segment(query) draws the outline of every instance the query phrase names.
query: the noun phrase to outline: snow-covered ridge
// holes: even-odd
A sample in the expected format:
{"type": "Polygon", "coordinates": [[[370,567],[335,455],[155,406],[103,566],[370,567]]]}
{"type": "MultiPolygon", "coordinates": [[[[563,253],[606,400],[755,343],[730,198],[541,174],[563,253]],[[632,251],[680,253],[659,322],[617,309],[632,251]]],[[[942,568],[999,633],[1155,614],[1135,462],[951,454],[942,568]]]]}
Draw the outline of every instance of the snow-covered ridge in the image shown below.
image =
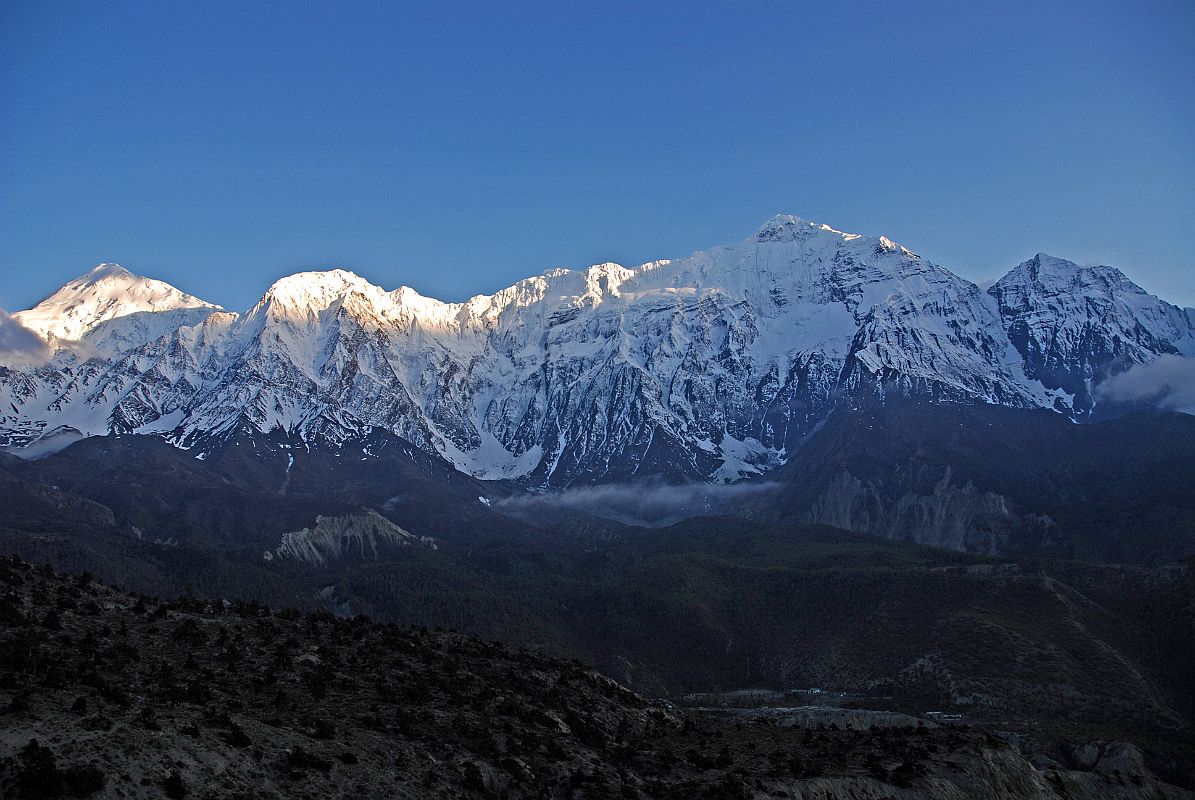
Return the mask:
{"type": "Polygon", "coordinates": [[[579,270],[555,269],[460,303],[443,303],[404,286],[389,292],[348,271],[304,272],[277,281],[243,316],[105,264],[15,318],[58,348],[47,364],[0,370],[0,442],[22,445],[54,429],[158,433],[184,447],[207,445],[245,426],[267,432],[278,427],[316,444],[384,428],[482,478],[515,478],[540,487],[649,474],[726,481],[764,472],[783,462],[800,438],[842,399],[862,394],[1055,408],[1066,413],[1087,414],[1095,385],[1107,375],[1166,353],[1195,353],[1193,315],[1150,295],[1110,267],[1084,267],[1042,255],[1015,268],[986,291],[894,243],[781,214],[743,242],[632,268],[606,263],[579,270]]]}

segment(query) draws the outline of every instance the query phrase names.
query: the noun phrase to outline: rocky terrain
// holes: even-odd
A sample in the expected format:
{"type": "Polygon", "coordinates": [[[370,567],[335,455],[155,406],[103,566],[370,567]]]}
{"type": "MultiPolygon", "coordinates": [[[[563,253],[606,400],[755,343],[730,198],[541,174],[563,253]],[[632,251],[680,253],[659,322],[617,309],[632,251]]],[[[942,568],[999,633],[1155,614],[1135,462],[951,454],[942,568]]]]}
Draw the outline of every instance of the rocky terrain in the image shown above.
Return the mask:
{"type": "Polygon", "coordinates": [[[5,797],[244,798],[318,797],[817,798],[1185,798],[1191,793],[1153,778],[1132,745],[1103,741],[1036,744],[1028,738],[926,720],[916,727],[875,725],[867,730],[801,726],[797,717],[763,713],[738,718],[680,710],[649,702],[581,665],[456,634],[276,610],[252,603],[187,599],[162,602],[99,584],[88,575],[64,576],[9,558],[0,564],[0,787],[5,797]]]}

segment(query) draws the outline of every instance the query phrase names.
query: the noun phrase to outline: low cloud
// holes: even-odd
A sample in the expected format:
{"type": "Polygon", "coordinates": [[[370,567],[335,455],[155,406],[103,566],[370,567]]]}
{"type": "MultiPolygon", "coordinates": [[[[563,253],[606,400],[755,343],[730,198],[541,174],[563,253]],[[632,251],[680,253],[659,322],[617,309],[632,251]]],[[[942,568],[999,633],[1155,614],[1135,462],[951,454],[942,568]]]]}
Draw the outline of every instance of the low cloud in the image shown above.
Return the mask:
{"type": "Polygon", "coordinates": [[[629,524],[651,526],[664,526],[688,517],[729,511],[735,503],[775,491],[779,484],[763,481],[752,481],[743,483],[722,485],[690,484],[618,484],[577,487],[549,493],[516,495],[494,502],[497,509],[517,514],[549,510],[582,512],[629,524]]]}
{"type": "Polygon", "coordinates": [[[1128,403],[1147,403],[1166,409],[1195,414],[1195,358],[1172,355],[1163,355],[1151,362],[1135,366],[1104,381],[1099,388],[1099,398],[1105,401],[1128,403]]]}
{"type": "Polygon", "coordinates": [[[16,368],[22,368],[43,362],[52,354],[48,344],[34,332],[23,326],[4,310],[0,308],[0,365],[16,368]]]}

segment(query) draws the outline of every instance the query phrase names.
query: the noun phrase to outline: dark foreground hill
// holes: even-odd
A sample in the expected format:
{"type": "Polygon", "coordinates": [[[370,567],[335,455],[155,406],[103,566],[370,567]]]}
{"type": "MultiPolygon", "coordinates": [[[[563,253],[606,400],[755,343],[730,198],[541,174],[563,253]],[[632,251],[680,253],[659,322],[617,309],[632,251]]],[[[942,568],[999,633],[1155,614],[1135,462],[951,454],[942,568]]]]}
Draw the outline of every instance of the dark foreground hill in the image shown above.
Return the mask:
{"type": "Polygon", "coordinates": [[[815,526],[767,525],[731,519],[704,519],[611,540],[517,542],[503,535],[465,547],[401,547],[374,560],[338,560],[320,564],[248,558],[117,535],[41,532],[0,539],[28,559],[76,572],[86,569],[154,596],[252,599],[273,607],[326,608],[344,615],[364,613],[380,620],[451,629],[582,660],[637,691],[674,700],[690,692],[724,692],[747,687],[816,687],[850,694],[858,706],[918,715],[935,709],[964,715],[966,721],[1064,741],[1099,739],[1128,741],[1141,748],[1152,771],[1188,784],[1195,773],[1195,585],[1195,568],[1182,562],[1154,567],[1073,562],[1013,561],[928,548],[815,526]]]}
{"type": "Polygon", "coordinates": [[[1022,752],[1016,739],[979,727],[941,726],[911,717],[853,712],[854,729],[811,726],[798,715],[776,710],[723,717],[660,708],[574,661],[559,660],[465,636],[320,615],[274,612],[258,604],[182,600],[161,602],[10,559],[0,564],[0,794],[16,798],[90,797],[249,798],[311,797],[826,798],[1175,798],[1192,796],[1149,775],[1133,745],[1111,742],[1080,742],[1062,752],[1022,752]]]}

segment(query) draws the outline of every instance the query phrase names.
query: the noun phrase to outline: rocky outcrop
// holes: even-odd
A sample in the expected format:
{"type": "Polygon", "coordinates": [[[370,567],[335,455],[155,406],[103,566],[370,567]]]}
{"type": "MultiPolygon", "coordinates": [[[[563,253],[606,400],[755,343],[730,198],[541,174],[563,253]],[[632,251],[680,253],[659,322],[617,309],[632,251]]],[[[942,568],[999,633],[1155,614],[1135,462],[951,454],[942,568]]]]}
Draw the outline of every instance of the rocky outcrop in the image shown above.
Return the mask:
{"type": "Polygon", "coordinates": [[[1001,552],[1012,532],[1031,527],[1046,531],[1054,524],[1046,515],[1019,512],[1011,499],[993,492],[979,490],[969,481],[961,483],[955,479],[950,466],[940,469],[941,477],[931,483],[923,473],[901,481],[863,481],[844,469],[830,480],[820,495],[813,498],[802,520],[927,545],[963,551],[992,554],[1001,552]],[[928,491],[902,487],[909,483],[929,484],[928,491]]]}
{"type": "Polygon", "coordinates": [[[314,527],[284,534],[278,547],[264,554],[265,561],[294,559],[317,567],[344,560],[365,561],[376,560],[393,555],[396,550],[411,546],[435,548],[434,541],[426,537],[418,537],[399,527],[374,511],[368,510],[355,514],[340,516],[318,516],[314,527]]]}

